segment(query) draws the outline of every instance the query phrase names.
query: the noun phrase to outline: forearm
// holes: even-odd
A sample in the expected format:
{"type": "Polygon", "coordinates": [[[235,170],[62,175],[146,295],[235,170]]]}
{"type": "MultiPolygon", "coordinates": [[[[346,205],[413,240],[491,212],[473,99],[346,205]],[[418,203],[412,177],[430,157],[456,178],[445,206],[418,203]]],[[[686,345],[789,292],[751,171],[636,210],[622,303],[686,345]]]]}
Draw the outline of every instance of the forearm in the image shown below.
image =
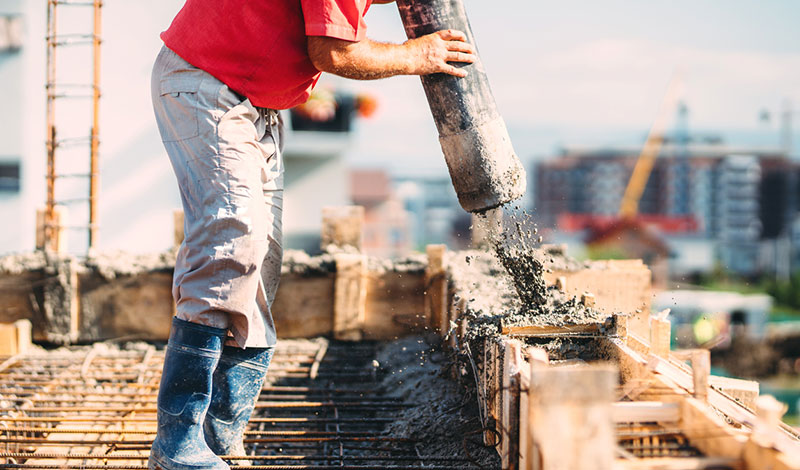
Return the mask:
{"type": "Polygon", "coordinates": [[[353,79],[365,80],[385,78],[397,75],[424,75],[434,73],[445,73],[459,77],[466,77],[466,71],[450,63],[471,63],[475,61],[474,48],[465,42],[466,36],[460,31],[444,30],[418,38],[409,40],[402,44],[385,44],[366,39],[356,42],[321,36],[308,36],[308,51],[311,61],[318,70],[353,79]]]}
{"type": "Polygon", "coordinates": [[[369,80],[385,78],[398,75],[411,74],[411,56],[405,44],[391,44],[381,43],[367,39],[357,42],[338,41],[323,37],[309,37],[309,52],[312,62],[319,70],[337,75],[346,78],[360,80],[369,80]]]}

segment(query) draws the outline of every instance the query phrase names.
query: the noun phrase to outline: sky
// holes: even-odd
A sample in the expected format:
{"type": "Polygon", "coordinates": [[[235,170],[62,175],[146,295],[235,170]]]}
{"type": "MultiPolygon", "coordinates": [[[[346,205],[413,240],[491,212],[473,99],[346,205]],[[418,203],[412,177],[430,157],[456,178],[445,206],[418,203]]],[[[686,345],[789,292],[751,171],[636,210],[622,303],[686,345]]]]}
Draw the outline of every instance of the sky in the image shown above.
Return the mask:
{"type": "MultiPolygon", "coordinates": [[[[518,153],[525,161],[552,155],[563,145],[583,144],[588,145],[641,144],[653,120],[668,84],[677,69],[683,72],[683,99],[689,106],[689,130],[722,133],[730,143],[778,146],[778,113],[786,100],[793,101],[796,112],[800,112],[800,16],[800,2],[769,0],[765,1],[713,0],[701,1],[558,1],[504,0],[500,10],[497,2],[465,0],[466,8],[499,109],[507,123],[518,153]],[[759,112],[766,109],[773,113],[772,123],[758,123],[759,112]]],[[[374,119],[360,122],[360,132],[352,157],[356,165],[390,166],[398,171],[421,169],[436,171],[443,169],[436,134],[418,78],[400,77],[374,82],[350,83],[345,85],[377,95],[382,108],[374,119]]],[[[367,16],[370,38],[397,43],[406,39],[394,5],[374,5],[367,16]]],[[[800,125],[795,124],[795,150],[800,149],[800,125]]]]}

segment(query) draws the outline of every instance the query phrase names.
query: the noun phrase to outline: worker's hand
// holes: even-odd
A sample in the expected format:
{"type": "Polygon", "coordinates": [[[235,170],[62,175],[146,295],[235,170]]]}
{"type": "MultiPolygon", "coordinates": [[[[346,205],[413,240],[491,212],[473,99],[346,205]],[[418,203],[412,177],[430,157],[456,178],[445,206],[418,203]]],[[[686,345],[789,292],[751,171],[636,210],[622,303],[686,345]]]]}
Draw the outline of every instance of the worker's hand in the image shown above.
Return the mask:
{"type": "Polygon", "coordinates": [[[411,74],[424,75],[435,73],[444,73],[459,77],[465,77],[467,74],[466,70],[453,66],[449,62],[472,63],[477,59],[473,46],[465,42],[467,38],[463,32],[455,30],[443,30],[407,41],[404,45],[408,48],[411,53],[412,61],[411,74]]]}

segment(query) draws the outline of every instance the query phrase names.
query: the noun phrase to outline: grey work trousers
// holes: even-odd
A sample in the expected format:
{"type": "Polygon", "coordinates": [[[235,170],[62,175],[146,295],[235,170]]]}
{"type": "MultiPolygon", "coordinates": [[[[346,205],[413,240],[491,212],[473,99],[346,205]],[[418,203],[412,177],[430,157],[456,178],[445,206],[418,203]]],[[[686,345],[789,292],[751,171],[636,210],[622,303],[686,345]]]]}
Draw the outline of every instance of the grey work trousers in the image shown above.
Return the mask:
{"type": "Polygon", "coordinates": [[[177,317],[187,321],[229,330],[231,337],[227,343],[241,347],[271,347],[277,342],[271,311],[280,276],[282,252],[283,161],[281,156],[283,124],[278,111],[254,107],[248,100],[208,73],[191,65],[164,46],[157,57],[152,73],[151,94],[158,128],[178,182],[184,213],[185,238],[178,251],[173,283],[173,296],[176,303],[177,317]]]}

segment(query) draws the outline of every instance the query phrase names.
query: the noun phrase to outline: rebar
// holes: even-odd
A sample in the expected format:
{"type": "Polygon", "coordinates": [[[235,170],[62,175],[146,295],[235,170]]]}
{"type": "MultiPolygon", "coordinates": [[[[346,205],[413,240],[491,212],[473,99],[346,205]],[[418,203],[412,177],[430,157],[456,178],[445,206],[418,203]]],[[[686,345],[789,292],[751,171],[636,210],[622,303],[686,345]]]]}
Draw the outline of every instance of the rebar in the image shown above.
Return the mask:
{"type": "MultiPolygon", "coordinates": [[[[137,350],[116,349],[112,347],[79,348],[27,355],[3,362],[0,377],[0,469],[144,469],[156,430],[156,400],[164,353],[151,347],[137,350]]],[[[338,469],[387,468],[465,469],[474,467],[466,458],[440,455],[424,455],[417,450],[418,442],[405,436],[394,436],[384,430],[400,411],[415,405],[381,390],[373,363],[377,349],[374,343],[344,344],[319,341],[300,348],[295,342],[278,348],[243,441],[248,455],[224,457],[233,460],[248,460],[256,465],[236,468],[257,470],[278,469],[338,469]]]]}

